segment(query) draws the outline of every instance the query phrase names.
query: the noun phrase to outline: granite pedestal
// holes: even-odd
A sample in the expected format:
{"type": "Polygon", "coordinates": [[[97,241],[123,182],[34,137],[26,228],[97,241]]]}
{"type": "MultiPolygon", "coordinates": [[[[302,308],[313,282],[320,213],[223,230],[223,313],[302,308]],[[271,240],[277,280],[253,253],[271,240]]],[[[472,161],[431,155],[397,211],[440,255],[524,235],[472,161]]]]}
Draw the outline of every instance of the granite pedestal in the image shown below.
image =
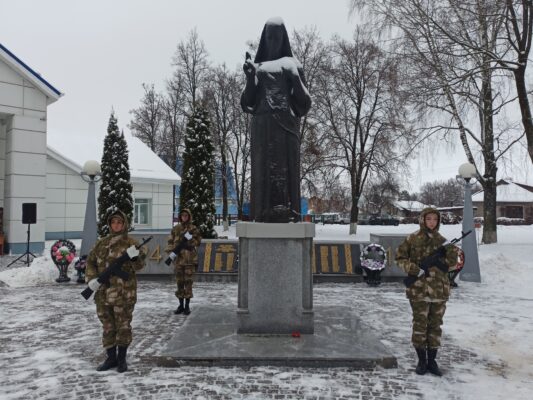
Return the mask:
{"type": "Polygon", "coordinates": [[[335,367],[370,368],[380,365],[385,368],[393,368],[397,366],[397,359],[376,337],[376,332],[366,327],[349,307],[329,306],[320,306],[315,308],[315,333],[310,335],[303,334],[296,338],[291,335],[237,334],[238,319],[234,306],[198,306],[187,318],[186,322],[169,342],[165,350],[155,359],[158,365],[168,367],[177,367],[183,365],[210,366],[246,366],[269,365],[303,367],[335,367]]]}
{"type": "Polygon", "coordinates": [[[313,239],[316,227],[311,223],[262,223],[238,222],[235,232],[239,238],[239,277],[238,292],[237,333],[272,334],[285,334],[295,332],[310,334],[314,331],[313,317],[312,274],[311,264],[313,239]]]}

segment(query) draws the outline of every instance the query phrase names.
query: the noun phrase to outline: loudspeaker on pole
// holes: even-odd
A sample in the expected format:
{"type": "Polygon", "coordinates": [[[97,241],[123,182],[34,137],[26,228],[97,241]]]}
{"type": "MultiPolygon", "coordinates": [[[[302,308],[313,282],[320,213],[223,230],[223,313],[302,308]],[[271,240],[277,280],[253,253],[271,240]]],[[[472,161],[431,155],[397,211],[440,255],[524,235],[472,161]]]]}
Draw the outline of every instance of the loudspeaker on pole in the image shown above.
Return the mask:
{"type": "Polygon", "coordinates": [[[36,213],[37,209],[37,204],[35,203],[23,203],[22,206],[22,223],[25,224],[35,224],[36,222],[37,217],[36,213]]]}

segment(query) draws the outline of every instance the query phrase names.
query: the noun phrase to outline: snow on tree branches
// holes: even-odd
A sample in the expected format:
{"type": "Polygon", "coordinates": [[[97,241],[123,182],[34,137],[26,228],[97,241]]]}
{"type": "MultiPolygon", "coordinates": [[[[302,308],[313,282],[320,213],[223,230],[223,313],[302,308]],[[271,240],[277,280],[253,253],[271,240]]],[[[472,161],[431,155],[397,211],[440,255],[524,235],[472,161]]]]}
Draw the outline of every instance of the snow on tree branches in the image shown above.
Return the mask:
{"type": "Polygon", "coordinates": [[[107,220],[109,215],[118,209],[122,211],[127,217],[129,226],[131,226],[133,211],[132,186],[130,179],[130,175],[127,144],[123,134],[119,131],[117,120],[112,112],[110,117],[106,136],[104,140],[104,146],[101,164],[101,171],[102,177],[98,199],[98,232],[99,236],[106,236],[109,232],[109,228],[107,224],[107,220]]]}
{"type": "Polygon", "coordinates": [[[207,112],[202,106],[197,105],[187,124],[185,143],[185,150],[183,154],[183,164],[182,181],[180,189],[180,209],[188,208],[193,216],[194,223],[200,230],[203,238],[215,238],[214,221],[215,208],[214,203],[214,149],[210,129],[210,120],[207,112]]]}

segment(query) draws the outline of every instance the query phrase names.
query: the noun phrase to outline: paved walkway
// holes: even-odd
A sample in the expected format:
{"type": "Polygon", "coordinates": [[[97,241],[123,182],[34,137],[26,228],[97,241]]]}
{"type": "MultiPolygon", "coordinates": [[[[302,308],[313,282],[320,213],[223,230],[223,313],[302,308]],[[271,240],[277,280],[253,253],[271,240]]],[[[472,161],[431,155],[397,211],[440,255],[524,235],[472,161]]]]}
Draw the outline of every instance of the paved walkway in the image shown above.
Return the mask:
{"type": "MultiPolygon", "coordinates": [[[[428,385],[442,385],[443,380],[432,376],[419,377],[413,372],[415,361],[410,341],[410,310],[402,287],[396,283],[387,283],[373,289],[363,284],[317,284],[314,289],[314,305],[344,305],[358,311],[363,321],[370,326],[397,357],[399,366],[395,369],[354,370],[349,368],[323,368],[254,367],[246,368],[197,367],[163,368],[156,365],[154,358],[165,346],[170,337],[181,328],[187,317],[172,314],[176,306],[173,282],[140,281],[139,296],[134,315],[134,339],[128,356],[129,371],[123,375],[112,371],[97,373],[93,368],[104,359],[100,344],[100,327],[92,300],[86,302],[79,294],[85,286],[73,284],[54,284],[23,288],[0,287],[0,399],[155,399],[159,400],[184,398],[205,399],[406,399],[436,398],[424,395],[428,385]]],[[[442,369],[447,373],[446,387],[461,383],[461,374],[474,363],[485,369],[497,370],[503,366],[489,363],[461,347],[452,338],[446,337],[439,358],[442,369]]],[[[197,305],[222,304],[236,306],[237,283],[197,283],[194,290],[195,296],[191,303],[193,314],[197,305]]],[[[451,389],[444,398],[461,399],[451,389]]]]}

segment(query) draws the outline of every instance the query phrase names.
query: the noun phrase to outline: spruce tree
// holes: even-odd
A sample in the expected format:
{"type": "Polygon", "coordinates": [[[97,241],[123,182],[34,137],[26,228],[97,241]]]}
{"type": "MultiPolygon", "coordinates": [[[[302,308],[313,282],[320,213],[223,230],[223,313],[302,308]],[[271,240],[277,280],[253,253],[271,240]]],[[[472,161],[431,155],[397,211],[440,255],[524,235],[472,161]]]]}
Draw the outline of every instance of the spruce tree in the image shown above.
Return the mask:
{"type": "Polygon", "coordinates": [[[110,117],[106,136],[104,140],[104,145],[101,166],[101,174],[102,176],[98,198],[98,216],[99,220],[98,229],[99,236],[104,236],[109,233],[109,229],[107,225],[107,220],[109,215],[118,209],[124,213],[127,217],[130,228],[131,226],[133,212],[132,185],[130,181],[130,175],[127,144],[123,134],[119,131],[117,120],[112,112],[110,117]]]}
{"type": "Polygon", "coordinates": [[[180,210],[187,208],[192,212],[193,223],[200,229],[203,238],[214,238],[218,235],[214,229],[214,216],[215,212],[214,197],[214,149],[210,129],[210,121],[207,111],[203,106],[197,105],[187,124],[185,139],[185,150],[183,154],[183,161],[182,180],[180,188],[180,210]]]}

